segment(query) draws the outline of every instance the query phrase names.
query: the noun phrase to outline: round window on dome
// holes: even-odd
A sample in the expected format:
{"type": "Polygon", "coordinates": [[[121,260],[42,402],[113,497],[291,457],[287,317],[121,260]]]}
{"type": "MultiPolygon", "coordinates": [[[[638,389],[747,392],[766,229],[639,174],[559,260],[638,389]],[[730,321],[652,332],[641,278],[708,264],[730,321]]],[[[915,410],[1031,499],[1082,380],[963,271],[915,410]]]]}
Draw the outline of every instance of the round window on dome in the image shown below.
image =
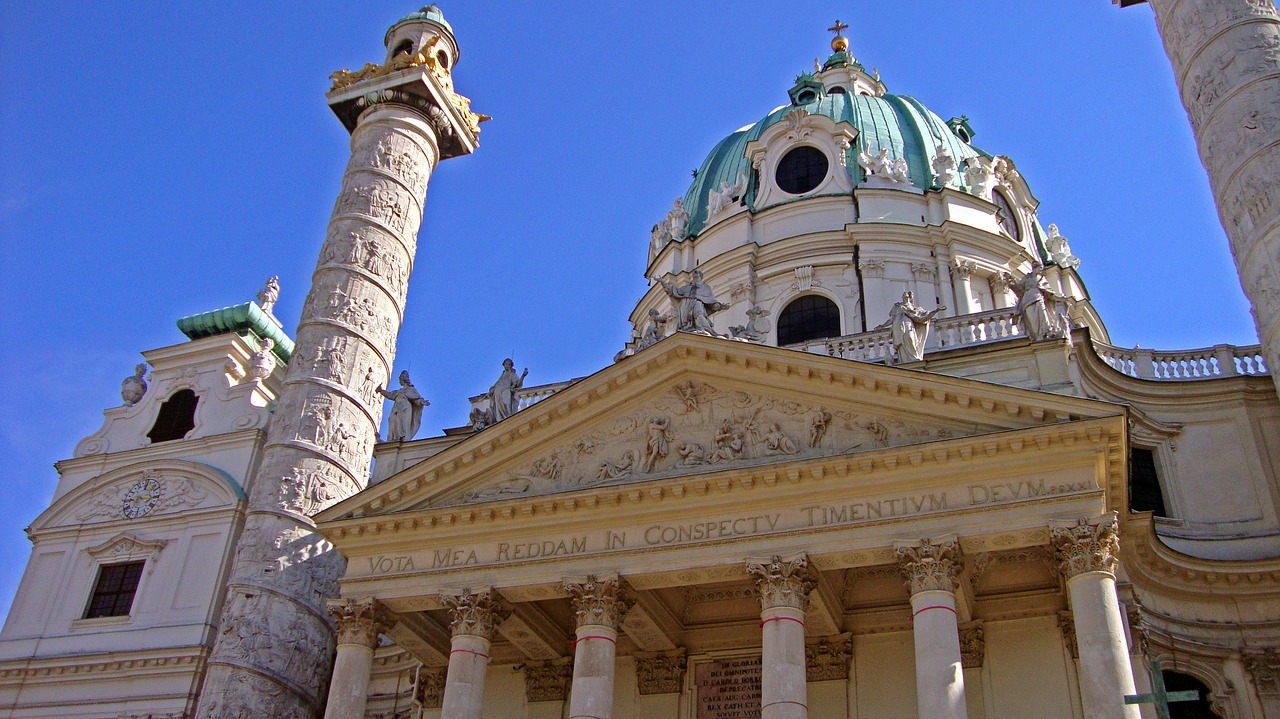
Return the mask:
{"type": "Polygon", "coordinates": [[[797,97],[797,102],[800,104],[806,104],[814,102],[817,98],[817,94],[811,90],[807,90],[800,93],[797,97]]]}
{"type": "Polygon", "coordinates": [[[825,154],[816,148],[809,146],[800,146],[789,151],[779,162],[775,176],[778,187],[786,193],[798,195],[810,192],[817,188],[826,177],[829,167],[829,162],[825,154]]]}

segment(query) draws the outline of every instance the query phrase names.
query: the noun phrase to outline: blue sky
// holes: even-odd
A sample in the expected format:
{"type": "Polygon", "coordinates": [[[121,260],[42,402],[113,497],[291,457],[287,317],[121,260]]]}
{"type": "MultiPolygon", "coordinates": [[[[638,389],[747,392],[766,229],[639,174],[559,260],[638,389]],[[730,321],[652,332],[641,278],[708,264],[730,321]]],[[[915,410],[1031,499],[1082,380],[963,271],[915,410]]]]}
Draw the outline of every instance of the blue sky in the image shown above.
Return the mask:
{"type": "MultiPolygon", "coordinates": [[[[688,187],[691,171],[720,138],[783,103],[793,78],[829,52],[827,27],[838,17],[849,23],[853,53],[868,67],[878,67],[891,92],[915,96],[944,118],[967,113],[983,149],[1012,157],[1041,202],[1040,220],[1057,223],[1083,261],[1081,272],[1115,343],[1165,349],[1256,343],[1255,333],[1149,8],[1116,9],[1108,1],[862,2],[713,3],[463,2],[442,5],[462,48],[455,84],[490,116],[477,154],[444,162],[433,176],[397,360],[431,401],[420,437],[466,422],[467,396],[485,391],[511,353],[534,385],[584,375],[607,365],[628,335],[627,315],[642,291],[648,229],[688,187]]],[[[250,299],[268,275],[279,274],[283,288],[277,314],[294,326],[348,154],[347,135],[323,102],[331,71],[382,59],[385,28],[417,6],[402,1],[364,0],[357,3],[0,2],[0,252],[8,308],[0,350],[0,451],[8,468],[0,517],[0,616],[6,611],[31,548],[21,530],[48,504],[57,478],[51,466],[100,425],[102,409],[119,404],[119,385],[145,350],[180,342],[176,318],[250,299]]]]}

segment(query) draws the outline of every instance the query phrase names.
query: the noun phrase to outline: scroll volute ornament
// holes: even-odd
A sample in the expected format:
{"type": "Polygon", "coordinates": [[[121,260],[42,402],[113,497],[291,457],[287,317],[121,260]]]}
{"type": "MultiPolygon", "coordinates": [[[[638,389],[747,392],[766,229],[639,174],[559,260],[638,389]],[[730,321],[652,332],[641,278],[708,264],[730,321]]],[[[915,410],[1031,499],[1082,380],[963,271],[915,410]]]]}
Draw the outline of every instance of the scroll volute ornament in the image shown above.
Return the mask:
{"type": "Polygon", "coordinates": [[[583,577],[567,578],[563,580],[563,589],[571,595],[578,626],[597,625],[617,629],[626,613],[634,603],[634,597],[628,584],[615,573],[607,575],[587,575],[583,577]]]}
{"type": "Polygon", "coordinates": [[[1055,523],[1050,526],[1052,543],[1060,564],[1060,572],[1067,579],[1089,572],[1102,572],[1114,574],[1119,552],[1117,516],[1113,513],[1095,518],[1081,518],[1071,522],[1055,523]]]}
{"type": "Polygon", "coordinates": [[[343,599],[331,600],[328,604],[328,611],[335,620],[337,644],[353,644],[365,646],[372,649],[377,647],[379,634],[386,632],[395,624],[395,616],[372,597],[357,599],[343,599]]]}
{"type": "Polygon", "coordinates": [[[809,603],[809,594],[817,584],[818,574],[805,553],[800,552],[784,556],[776,555],[766,558],[749,558],[746,562],[747,571],[754,579],[760,594],[762,610],[780,607],[790,607],[803,611],[807,610],[809,603]]]}
{"type": "Polygon", "coordinates": [[[963,566],[959,544],[955,537],[939,539],[926,539],[911,543],[898,543],[895,548],[899,561],[899,571],[911,595],[926,591],[941,591],[954,593],[958,586],[958,578],[963,566]]]}
{"type": "Polygon", "coordinates": [[[449,611],[452,636],[469,635],[491,639],[495,628],[510,616],[511,610],[509,606],[496,591],[490,588],[475,590],[468,588],[455,593],[443,593],[439,595],[441,601],[449,611]]]}

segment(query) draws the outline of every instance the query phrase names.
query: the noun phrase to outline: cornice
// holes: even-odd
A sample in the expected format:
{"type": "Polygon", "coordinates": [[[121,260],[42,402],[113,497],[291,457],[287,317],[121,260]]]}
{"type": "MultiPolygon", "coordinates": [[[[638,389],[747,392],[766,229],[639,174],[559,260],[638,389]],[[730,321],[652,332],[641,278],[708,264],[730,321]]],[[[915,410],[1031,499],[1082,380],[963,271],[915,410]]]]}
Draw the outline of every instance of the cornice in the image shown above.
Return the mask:
{"type": "Polygon", "coordinates": [[[1219,601],[1224,593],[1250,597],[1273,596],[1280,602],[1280,558],[1239,561],[1197,558],[1179,552],[1164,544],[1155,533],[1153,517],[1150,513],[1120,512],[1121,555],[1124,568],[1134,586],[1143,592],[1165,597],[1219,601]]]}
{"type": "Polygon", "coordinates": [[[95,655],[65,656],[0,661],[0,682],[22,679],[48,678],[53,680],[82,681],[85,674],[112,677],[133,677],[142,669],[154,674],[163,671],[186,672],[201,672],[210,648],[202,646],[190,646],[171,649],[162,654],[154,651],[143,652],[117,652],[95,655]]]}

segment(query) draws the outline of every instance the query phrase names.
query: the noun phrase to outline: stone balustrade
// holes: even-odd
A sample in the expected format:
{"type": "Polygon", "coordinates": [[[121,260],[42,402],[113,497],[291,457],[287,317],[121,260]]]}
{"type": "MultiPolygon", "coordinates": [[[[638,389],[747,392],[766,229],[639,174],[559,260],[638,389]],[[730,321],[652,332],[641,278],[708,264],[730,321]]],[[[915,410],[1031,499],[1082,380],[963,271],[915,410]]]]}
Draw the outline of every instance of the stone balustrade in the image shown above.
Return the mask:
{"type": "MultiPolygon", "coordinates": [[[[518,404],[517,411],[525,409],[549,397],[573,384],[577,379],[523,388],[517,391],[516,395],[518,404]]],[[[472,409],[478,408],[486,412],[490,405],[489,393],[468,398],[472,409]]]]}
{"type": "Polygon", "coordinates": [[[1153,380],[1169,380],[1184,381],[1236,376],[1262,376],[1270,374],[1270,368],[1266,365],[1260,345],[1243,346],[1219,345],[1207,348],[1171,351],[1160,351],[1140,348],[1126,349],[1095,341],[1094,348],[1098,355],[1116,370],[1132,377],[1153,380]]]}
{"type": "MultiPolygon", "coordinates": [[[[1014,311],[1007,308],[987,311],[954,317],[936,319],[932,324],[930,334],[926,344],[926,352],[935,352],[1014,338],[1023,336],[1014,311]]],[[[847,359],[870,362],[883,362],[891,353],[891,335],[889,330],[881,330],[850,335],[821,341],[804,349],[847,359]]]]}

